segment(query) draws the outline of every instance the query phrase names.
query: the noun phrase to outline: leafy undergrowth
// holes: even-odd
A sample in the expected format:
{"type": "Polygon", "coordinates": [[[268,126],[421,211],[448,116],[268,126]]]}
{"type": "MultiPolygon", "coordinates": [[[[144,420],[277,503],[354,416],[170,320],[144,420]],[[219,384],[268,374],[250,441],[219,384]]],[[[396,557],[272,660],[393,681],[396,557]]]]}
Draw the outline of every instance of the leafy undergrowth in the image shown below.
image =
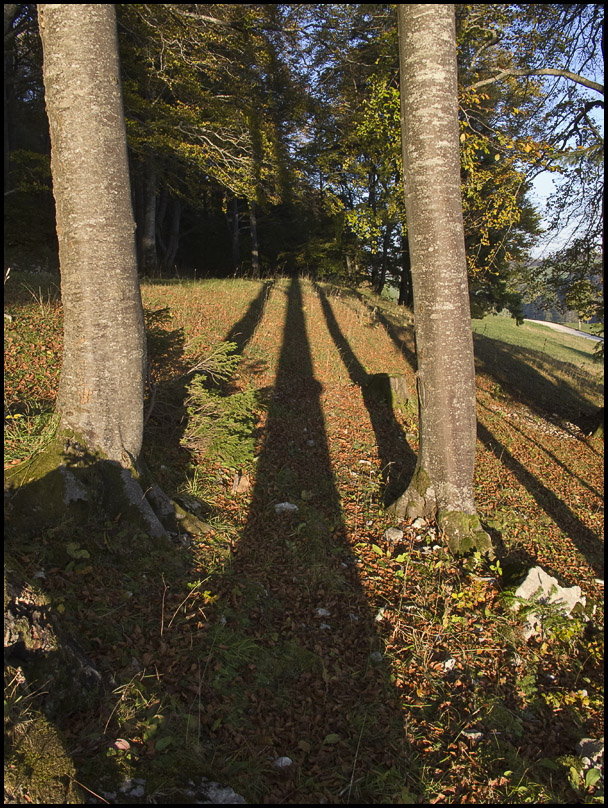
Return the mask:
{"type": "MultiPolygon", "coordinates": [[[[9,548],[22,569],[44,589],[53,608],[112,685],[93,709],[55,716],[74,763],[77,781],[91,791],[114,790],[124,776],[144,779],[147,801],[176,802],[179,785],[198,772],[229,785],[251,803],[532,803],[600,801],[601,788],[575,757],[576,742],[603,732],[603,443],[587,441],[573,420],[597,403],[598,387],[572,389],[559,366],[486,337],[478,336],[478,454],[475,484],[479,512],[497,547],[500,561],[491,568],[479,559],[451,562],[433,525],[399,523],[403,536],[394,544],[384,537],[392,523],[383,508],[404,486],[414,467],[418,443],[417,414],[408,408],[394,412],[365,385],[369,373],[401,373],[414,389],[413,334],[401,311],[362,292],[281,279],[261,282],[236,280],[144,285],[152,366],[145,453],[160,486],[205,517],[213,530],[183,546],[161,547],[117,524],[81,528],[67,524],[9,548]],[[234,343],[241,362],[232,377],[213,387],[213,398],[238,394],[246,405],[237,422],[253,424],[252,438],[230,468],[208,440],[197,447],[188,431],[195,401],[192,371],[223,341],[234,343]],[[592,620],[547,618],[544,635],[526,643],[506,597],[521,571],[537,563],[566,585],[581,585],[592,620]]],[[[41,431],[34,419],[51,412],[59,369],[60,307],[29,298],[12,278],[6,289],[6,322],[8,427],[6,464],[29,456],[41,431]]],[[[20,707],[13,688],[8,715],[14,726],[20,707]]],[[[28,709],[45,704],[43,695],[29,694],[28,709]]]]}

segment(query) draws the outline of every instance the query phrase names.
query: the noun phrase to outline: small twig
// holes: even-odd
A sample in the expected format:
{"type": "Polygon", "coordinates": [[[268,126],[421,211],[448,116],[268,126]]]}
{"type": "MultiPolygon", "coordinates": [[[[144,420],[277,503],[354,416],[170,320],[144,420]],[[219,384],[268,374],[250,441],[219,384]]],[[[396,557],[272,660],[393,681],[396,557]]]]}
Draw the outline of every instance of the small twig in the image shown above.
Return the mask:
{"type": "Polygon", "coordinates": [[[363,721],[358,741],[354,759],[350,782],[348,787],[347,804],[350,802],[351,791],[354,784],[354,779],[358,755],[367,716],[366,713],[363,718],[363,721]]]}
{"type": "Polygon", "coordinates": [[[160,636],[163,637],[164,625],[164,611],[165,595],[168,588],[164,580],[164,574],[162,572],[161,576],[163,583],[164,588],[162,597],[161,610],[161,621],[160,636]]]}
{"type": "Polygon", "coordinates": [[[108,801],[99,795],[74,778],[72,776],[71,780],[101,801],[106,804],[110,804],[108,801]]]}
{"type": "Polygon", "coordinates": [[[184,599],[179,605],[175,611],[167,627],[170,628],[173,621],[175,617],[181,608],[186,602],[195,592],[198,588],[200,586],[208,580],[210,579],[208,578],[203,581],[199,581],[192,589],[184,599]]]}

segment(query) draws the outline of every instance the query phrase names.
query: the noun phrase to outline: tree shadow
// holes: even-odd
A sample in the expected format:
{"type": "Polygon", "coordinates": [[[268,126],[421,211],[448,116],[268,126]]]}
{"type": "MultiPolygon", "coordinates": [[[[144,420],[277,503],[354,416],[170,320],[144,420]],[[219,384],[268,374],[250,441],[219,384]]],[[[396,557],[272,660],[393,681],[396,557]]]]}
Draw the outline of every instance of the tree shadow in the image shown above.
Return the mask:
{"type": "Polygon", "coordinates": [[[236,343],[236,353],[242,354],[253,336],[263,316],[267,302],[274,285],[274,280],[266,280],[263,283],[259,293],[255,299],[251,302],[246,312],[243,316],[230,330],[224,338],[224,341],[228,341],[236,343]]]}
{"type": "Polygon", "coordinates": [[[340,355],[352,382],[361,388],[364,403],[370,417],[375,436],[381,463],[383,479],[385,484],[384,497],[385,506],[395,501],[405,489],[405,484],[412,476],[416,463],[416,455],[410,448],[405,435],[394,414],[393,408],[388,402],[382,401],[375,391],[369,386],[369,375],[355,354],[339,326],[328,298],[320,286],[315,283],[315,289],[319,297],[328,330],[340,355]]]}
{"type": "MultiPolygon", "coordinates": [[[[216,613],[219,654],[231,671],[227,682],[224,668],[211,676],[210,685],[226,695],[221,722],[227,733],[236,731],[247,747],[265,747],[268,761],[285,755],[294,762],[280,792],[284,802],[309,801],[311,794],[349,792],[354,781],[374,779],[374,771],[404,770],[405,743],[403,721],[382,652],[382,641],[376,630],[372,609],[360,582],[348,540],[331,462],[321,400],[322,387],[314,375],[299,280],[293,277],[288,290],[284,335],[247,517],[241,537],[234,545],[231,565],[217,585],[223,590],[221,614],[216,613]],[[339,767],[344,759],[353,763],[348,773],[339,767]]],[[[366,785],[359,785],[353,790],[358,802],[365,799],[366,785]]]]}
{"type": "Polygon", "coordinates": [[[507,344],[480,334],[474,334],[474,342],[476,365],[476,371],[485,373],[497,383],[513,399],[525,405],[542,417],[554,413],[574,421],[581,416],[592,412],[597,408],[581,385],[589,381],[587,374],[579,374],[579,384],[570,384],[563,378],[564,364],[539,351],[507,344]]]}
{"type": "MultiPolygon", "coordinates": [[[[598,491],[579,475],[577,474],[561,460],[552,451],[518,427],[511,419],[509,422],[509,428],[521,435],[522,439],[532,444],[538,448],[551,459],[551,461],[561,468],[569,476],[578,481],[580,485],[588,490],[592,494],[600,498],[604,498],[602,492],[598,491]]],[[[476,406],[489,411],[488,407],[478,401],[476,406]]]]}
{"type": "MultiPolygon", "coordinates": [[[[5,603],[5,669],[17,684],[9,707],[9,719],[13,721],[17,740],[21,734],[20,724],[33,726],[42,746],[33,758],[27,754],[28,730],[24,732],[24,751],[14,747],[16,768],[23,766],[23,795],[35,794],[41,782],[54,795],[64,786],[66,801],[74,802],[73,784],[98,792],[100,788],[116,791],[124,779],[126,757],[114,745],[117,735],[137,734],[138,723],[145,719],[145,701],[120,723],[113,711],[136,678],[140,684],[146,677],[146,655],[161,665],[162,651],[158,631],[141,631],[152,603],[160,603],[163,592],[161,573],[171,582],[187,580],[190,559],[180,544],[147,535],[145,519],[137,526],[121,509],[114,485],[118,474],[126,473],[116,462],[99,460],[68,437],[58,467],[23,485],[5,481],[5,603]]],[[[133,740],[128,757],[136,762],[142,744],[133,740]]]]}
{"type": "MultiPolygon", "coordinates": [[[[170,320],[168,307],[154,311],[146,309],[146,333],[153,366],[159,369],[171,368],[170,376],[158,382],[152,381],[145,407],[146,427],[144,437],[144,450],[151,463],[158,470],[161,466],[165,469],[159,476],[172,478],[162,482],[172,488],[178,485],[183,475],[183,469],[192,461],[191,452],[183,446],[181,442],[187,423],[187,388],[193,377],[189,372],[192,364],[185,352],[185,337],[183,328],[168,330],[163,326],[170,320]]],[[[266,281],[239,321],[234,324],[222,341],[236,343],[235,353],[242,354],[252,337],[263,315],[274,281],[266,281]]]]}
{"type": "Polygon", "coordinates": [[[577,548],[587,560],[597,577],[604,578],[604,547],[598,536],[584,524],[578,518],[562,500],[519,462],[485,425],[477,420],[477,436],[485,446],[508,470],[512,472],[521,484],[534,498],[538,504],[556,524],[565,535],[569,536],[577,548]]]}
{"type": "Polygon", "coordinates": [[[358,291],[356,296],[384,328],[386,332],[397,348],[402,354],[414,372],[417,371],[417,360],[415,346],[415,333],[413,327],[399,326],[393,322],[377,307],[372,306],[367,298],[358,291]]]}
{"type": "MultiPolygon", "coordinates": [[[[576,423],[598,409],[580,386],[588,380],[587,374],[576,374],[576,368],[564,369],[573,374],[573,380],[579,375],[580,385],[568,383],[559,376],[564,364],[539,351],[507,344],[483,335],[473,333],[476,373],[483,372],[495,381],[511,398],[524,404],[542,417],[554,412],[576,423]]],[[[395,345],[402,353],[413,369],[417,370],[414,329],[397,326],[379,309],[372,306],[363,294],[356,293],[360,300],[383,326],[395,345]]]]}

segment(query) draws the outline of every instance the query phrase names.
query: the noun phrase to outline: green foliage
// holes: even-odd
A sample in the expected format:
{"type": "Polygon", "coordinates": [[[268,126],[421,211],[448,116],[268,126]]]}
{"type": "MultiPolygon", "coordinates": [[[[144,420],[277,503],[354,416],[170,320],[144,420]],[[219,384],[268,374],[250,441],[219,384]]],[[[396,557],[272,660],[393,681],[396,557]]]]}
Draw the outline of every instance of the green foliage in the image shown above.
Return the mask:
{"type": "Polygon", "coordinates": [[[36,194],[42,191],[50,192],[52,188],[51,172],[49,155],[22,149],[11,152],[11,162],[15,173],[14,181],[18,191],[31,194],[36,194]]]}
{"type": "Polygon", "coordinates": [[[238,366],[240,358],[235,352],[237,348],[237,343],[227,341],[218,343],[211,348],[207,348],[204,337],[195,337],[186,348],[186,354],[195,358],[195,363],[189,372],[203,374],[211,378],[213,382],[227,381],[232,377],[238,366]]]}
{"type": "Polygon", "coordinates": [[[256,414],[260,409],[260,397],[258,392],[254,389],[228,394],[206,388],[207,378],[204,374],[197,374],[188,388],[187,409],[189,418],[182,444],[195,451],[203,453],[209,458],[219,460],[224,466],[241,468],[252,462],[254,456],[255,440],[253,433],[256,420],[256,414]]]}

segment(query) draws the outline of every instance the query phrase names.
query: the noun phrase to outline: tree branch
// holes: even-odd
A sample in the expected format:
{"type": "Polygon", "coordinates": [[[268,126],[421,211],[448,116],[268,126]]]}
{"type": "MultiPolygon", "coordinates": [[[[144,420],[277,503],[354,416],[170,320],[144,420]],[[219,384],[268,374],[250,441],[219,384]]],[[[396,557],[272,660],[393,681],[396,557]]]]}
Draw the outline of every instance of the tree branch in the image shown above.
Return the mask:
{"type": "Polygon", "coordinates": [[[476,89],[494,83],[510,76],[519,77],[541,76],[544,75],[556,76],[565,78],[594,90],[604,95],[604,85],[568,70],[552,68],[539,68],[537,69],[507,69],[502,71],[493,77],[476,82],[466,88],[469,89],[476,89]]]}

